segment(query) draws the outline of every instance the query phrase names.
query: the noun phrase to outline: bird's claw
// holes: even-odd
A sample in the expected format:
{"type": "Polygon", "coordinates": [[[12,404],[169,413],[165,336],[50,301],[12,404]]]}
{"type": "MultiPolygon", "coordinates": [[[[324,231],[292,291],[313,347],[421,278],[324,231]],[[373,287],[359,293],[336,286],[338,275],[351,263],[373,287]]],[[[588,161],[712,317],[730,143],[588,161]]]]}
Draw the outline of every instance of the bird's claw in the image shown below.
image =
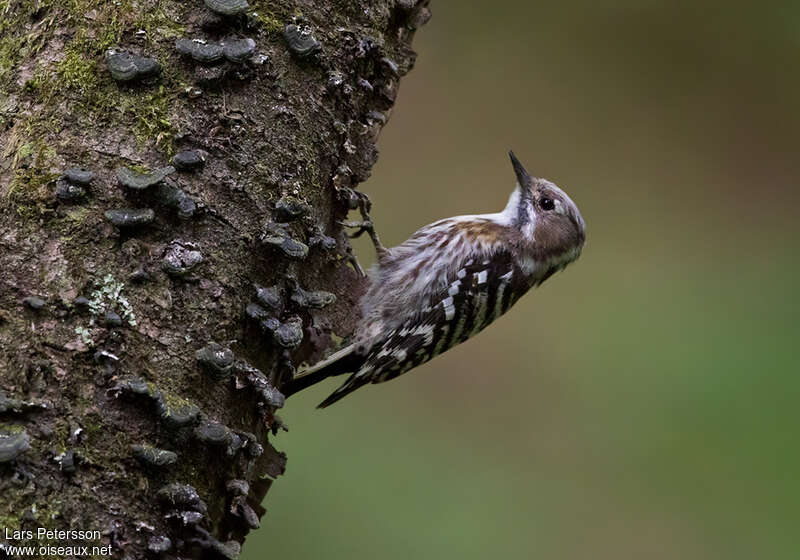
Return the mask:
{"type": "Polygon", "coordinates": [[[379,257],[385,253],[386,249],[381,243],[373,222],[369,216],[363,213],[362,212],[363,221],[349,221],[351,222],[341,221],[337,223],[347,228],[356,229],[358,230],[348,235],[349,239],[358,238],[365,233],[368,234],[372,242],[379,257]]]}
{"type": "Polygon", "coordinates": [[[367,277],[366,273],[363,268],[360,264],[355,256],[351,253],[347,255],[346,254],[345,258],[353,267],[357,274],[362,277],[367,277]]]}
{"type": "MultiPolygon", "coordinates": [[[[365,233],[369,235],[379,259],[387,251],[381,243],[372,220],[369,215],[372,204],[368,196],[365,194],[352,189],[348,189],[351,202],[350,208],[354,210],[358,209],[361,215],[362,221],[336,221],[340,226],[351,229],[356,229],[355,232],[348,234],[348,239],[358,238],[365,233]]],[[[351,251],[348,251],[347,259],[361,276],[365,276],[364,271],[351,251]]]]}
{"type": "Polygon", "coordinates": [[[374,225],[372,221],[368,220],[362,221],[340,221],[338,222],[341,226],[352,229],[358,229],[354,232],[347,235],[350,238],[357,238],[366,233],[374,232],[374,225]]]}

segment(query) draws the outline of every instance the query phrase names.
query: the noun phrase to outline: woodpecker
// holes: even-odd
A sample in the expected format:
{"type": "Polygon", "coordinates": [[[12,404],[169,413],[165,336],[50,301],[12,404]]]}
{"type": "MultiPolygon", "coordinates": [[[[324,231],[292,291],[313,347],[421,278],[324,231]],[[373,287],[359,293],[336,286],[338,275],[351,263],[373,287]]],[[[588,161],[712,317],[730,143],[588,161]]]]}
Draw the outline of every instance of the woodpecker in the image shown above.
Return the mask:
{"type": "Polygon", "coordinates": [[[350,373],[349,378],[318,406],[327,407],[364,385],[393,379],[475,335],[504,313],[526,293],[578,258],[585,242],[585,223],[576,205],[565,192],[549,181],[530,176],[513,152],[509,152],[517,182],[504,210],[497,213],[459,216],[441,220],[421,228],[402,244],[390,249],[382,248],[376,234],[371,232],[379,260],[370,271],[370,284],[360,303],[361,317],[351,343],[288,382],[282,390],[287,396],[329,377],[350,373]]]}

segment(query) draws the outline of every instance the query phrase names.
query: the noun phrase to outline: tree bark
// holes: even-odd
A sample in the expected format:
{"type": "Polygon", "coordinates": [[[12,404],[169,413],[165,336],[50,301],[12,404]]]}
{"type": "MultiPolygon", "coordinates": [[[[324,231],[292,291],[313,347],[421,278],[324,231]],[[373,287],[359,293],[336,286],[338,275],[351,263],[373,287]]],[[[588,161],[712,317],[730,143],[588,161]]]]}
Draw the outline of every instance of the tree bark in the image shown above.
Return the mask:
{"type": "Polygon", "coordinates": [[[283,472],[286,459],[267,439],[283,425],[274,413],[284,403],[279,388],[299,363],[317,358],[334,339],[351,333],[364,281],[352,265],[350,245],[339,223],[362,200],[354,188],[368,177],[377,156],[375,142],[395,100],[399,80],[413,65],[412,36],[429,17],[427,0],[257,0],[244,9],[241,0],[0,0],[0,531],[49,529],[101,531],[100,538],[0,538],[6,545],[111,546],[114,557],[235,557],[249,529],[258,526],[262,501],[273,479],[283,472]]]}

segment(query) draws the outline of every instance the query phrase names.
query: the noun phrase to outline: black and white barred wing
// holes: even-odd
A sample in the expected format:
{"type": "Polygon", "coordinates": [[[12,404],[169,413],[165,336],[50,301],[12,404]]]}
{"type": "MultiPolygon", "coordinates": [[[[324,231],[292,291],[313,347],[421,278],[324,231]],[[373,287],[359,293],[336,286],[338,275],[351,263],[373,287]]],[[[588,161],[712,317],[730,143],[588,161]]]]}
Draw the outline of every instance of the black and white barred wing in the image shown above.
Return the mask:
{"type": "Polygon", "coordinates": [[[473,336],[509,309],[527,289],[523,275],[508,252],[499,252],[489,259],[478,261],[469,261],[450,278],[445,288],[434,295],[427,306],[410,317],[370,346],[363,355],[363,362],[344,384],[327,398],[319,407],[324,407],[332,404],[351,392],[368,383],[379,383],[394,378],[440,354],[473,336]]]}

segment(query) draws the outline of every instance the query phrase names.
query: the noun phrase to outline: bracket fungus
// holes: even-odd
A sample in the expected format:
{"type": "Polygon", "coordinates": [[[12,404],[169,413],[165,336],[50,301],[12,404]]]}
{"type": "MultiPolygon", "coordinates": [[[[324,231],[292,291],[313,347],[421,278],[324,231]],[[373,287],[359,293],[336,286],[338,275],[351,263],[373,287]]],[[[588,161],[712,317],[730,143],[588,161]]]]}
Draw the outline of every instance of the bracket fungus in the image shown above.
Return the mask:
{"type": "Polygon", "coordinates": [[[151,400],[155,405],[156,412],[167,427],[177,429],[195,424],[200,416],[200,409],[192,403],[174,395],[164,393],[153,385],[140,378],[130,377],[119,381],[113,390],[119,393],[145,397],[151,400]]]}
{"type": "Polygon", "coordinates": [[[187,541],[209,551],[212,557],[222,558],[224,560],[238,560],[241,552],[241,546],[239,542],[234,540],[222,542],[213,537],[208,531],[200,527],[196,527],[195,531],[202,536],[190,539],[187,541]]]}
{"type": "Polygon", "coordinates": [[[85,186],[89,185],[94,179],[95,175],[92,171],[79,168],[70,168],[64,172],[63,178],[74,184],[85,186]]]}
{"type": "Polygon", "coordinates": [[[226,40],[223,44],[223,52],[226,59],[233,63],[241,63],[245,62],[252,57],[255,52],[256,44],[254,40],[250,38],[244,38],[240,39],[232,39],[226,40]]]}
{"type": "Polygon", "coordinates": [[[160,65],[156,60],[123,51],[113,49],[109,49],[105,55],[106,63],[113,78],[119,82],[130,82],[142,79],[159,73],[161,69],[160,65]]]}
{"type": "Polygon", "coordinates": [[[178,455],[174,452],[153,447],[148,445],[135,444],[130,447],[133,455],[138,461],[144,465],[152,467],[163,467],[172,465],[176,463],[178,459],[178,455]]]}
{"type": "Polygon", "coordinates": [[[288,222],[303,217],[311,211],[311,206],[304,201],[296,197],[287,195],[278,200],[275,206],[276,219],[281,222],[288,222]]]}
{"type": "Polygon", "coordinates": [[[172,165],[180,171],[193,171],[202,168],[206,160],[206,157],[204,152],[200,150],[184,150],[177,153],[171,160],[172,165]]]}
{"type": "Polygon", "coordinates": [[[30,436],[20,428],[12,427],[10,428],[0,428],[0,463],[5,463],[15,460],[21,454],[30,449],[30,436]]]}
{"type": "Polygon", "coordinates": [[[34,296],[30,296],[23,299],[22,301],[25,306],[35,311],[39,311],[46,305],[46,301],[44,299],[34,296]]]}
{"type": "Polygon", "coordinates": [[[301,260],[307,257],[309,250],[307,245],[291,237],[285,228],[277,224],[270,223],[266,226],[261,238],[261,242],[266,245],[270,245],[279,249],[288,256],[295,259],[301,260]]]}
{"type": "Polygon", "coordinates": [[[282,306],[283,300],[280,289],[276,286],[266,288],[259,286],[255,286],[256,292],[256,299],[262,304],[267,307],[278,311],[282,306]]]}
{"type": "Polygon", "coordinates": [[[189,402],[175,398],[167,399],[160,392],[156,401],[157,409],[159,416],[164,422],[168,426],[176,429],[192,425],[200,418],[200,409],[195,405],[189,402]]]}
{"type": "Polygon", "coordinates": [[[166,553],[170,551],[172,547],[172,541],[168,537],[161,535],[163,536],[154,536],[149,539],[147,547],[148,551],[152,553],[157,555],[161,555],[166,553]]]}
{"type": "MultiPolygon", "coordinates": [[[[273,386],[263,372],[243,360],[237,360],[233,366],[233,372],[236,377],[236,387],[239,388],[250,386],[259,394],[264,405],[274,408],[280,408],[284,406],[285,402],[285,397],[278,389],[273,386]]],[[[252,441],[249,443],[254,446],[259,444],[253,435],[252,441]]]]}
{"type": "Polygon", "coordinates": [[[133,190],[144,190],[152,186],[160,183],[169,175],[176,171],[175,167],[167,166],[148,173],[140,173],[132,169],[125,167],[117,168],[116,173],[119,182],[124,186],[133,190]]]}
{"type": "Polygon", "coordinates": [[[239,436],[244,440],[244,450],[250,458],[259,458],[263,453],[263,446],[258,441],[254,434],[247,432],[239,432],[239,436]]]}
{"type": "Polygon", "coordinates": [[[178,240],[173,240],[165,251],[162,263],[162,267],[165,272],[171,276],[178,277],[184,276],[191,270],[204,260],[202,253],[198,250],[195,244],[178,240]]]}
{"type": "Polygon", "coordinates": [[[86,192],[85,188],[77,184],[75,184],[63,178],[59,178],[56,182],[55,196],[61,201],[68,202],[78,201],[86,196],[86,192]]]}
{"type": "Polygon", "coordinates": [[[61,471],[67,474],[75,473],[77,469],[76,464],[76,453],[72,450],[68,450],[54,457],[55,462],[57,462],[61,471]]]}
{"type": "Polygon", "coordinates": [[[221,377],[226,375],[230,372],[233,365],[235,357],[232,351],[214,342],[212,342],[207,345],[196,352],[195,355],[197,361],[205,370],[217,376],[221,377]]]}
{"type": "Polygon", "coordinates": [[[19,399],[7,397],[5,393],[0,389],[0,414],[11,413],[21,414],[31,410],[39,409],[40,410],[47,409],[48,407],[46,403],[35,401],[23,401],[19,399]]]}
{"type": "Polygon", "coordinates": [[[109,210],[104,213],[105,217],[114,225],[119,228],[130,228],[139,227],[153,223],[155,216],[155,211],[149,208],[136,209],[130,208],[117,209],[109,210]]]}
{"type": "Polygon", "coordinates": [[[212,421],[206,421],[196,427],[193,433],[197,439],[213,446],[230,446],[235,436],[228,427],[220,423],[212,421]]]}
{"type": "Polygon", "coordinates": [[[270,313],[264,308],[258,304],[254,302],[250,302],[246,307],[245,312],[248,317],[256,321],[263,321],[271,318],[270,313]]]}
{"type": "Polygon", "coordinates": [[[185,527],[192,527],[201,522],[204,518],[202,513],[194,511],[174,511],[163,516],[167,520],[175,520],[180,522],[185,527]]]}
{"type": "Polygon", "coordinates": [[[267,332],[271,333],[273,340],[281,347],[289,349],[295,348],[300,345],[303,339],[303,334],[302,321],[299,317],[293,316],[282,322],[275,318],[271,318],[261,322],[262,328],[267,332]]]}
{"type": "Polygon", "coordinates": [[[180,188],[171,182],[165,182],[160,184],[156,187],[155,196],[156,200],[165,206],[176,209],[179,218],[184,219],[188,219],[193,216],[197,208],[195,201],[190,197],[180,188]]]}
{"type": "Polygon", "coordinates": [[[247,496],[249,493],[249,484],[246,480],[236,479],[231,479],[226,482],[226,488],[227,492],[233,496],[247,496]]]}
{"type": "Polygon", "coordinates": [[[112,310],[108,310],[105,315],[104,320],[106,326],[111,328],[120,327],[123,325],[123,321],[120,315],[112,310]]]}
{"type": "Polygon", "coordinates": [[[86,188],[93,180],[95,176],[93,172],[79,168],[70,168],[63,173],[56,182],[56,186],[55,195],[59,200],[67,202],[77,201],[85,197],[87,193],[86,188]]]}
{"type": "Polygon", "coordinates": [[[322,291],[307,291],[302,288],[299,283],[295,283],[291,297],[291,301],[300,307],[304,308],[321,309],[335,302],[337,297],[330,292],[322,291]]]}
{"type": "Polygon", "coordinates": [[[223,57],[223,46],[219,43],[211,42],[201,39],[197,39],[181,38],[176,41],[175,46],[177,51],[182,54],[190,57],[194,60],[201,63],[212,63],[220,61],[223,57]]]}
{"type": "Polygon", "coordinates": [[[188,484],[174,483],[170,483],[158,490],[157,497],[164,505],[173,507],[177,506],[182,507],[203,513],[207,512],[207,507],[199,495],[196,489],[188,484]]]}
{"type": "Polygon", "coordinates": [[[289,24],[284,27],[283,35],[290,51],[296,56],[301,59],[305,59],[311,57],[321,50],[321,45],[314,36],[310,27],[306,25],[289,24]]]}
{"type": "Polygon", "coordinates": [[[325,235],[320,226],[315,226],[312,230],[312,234],[308,241],[309,246],[315,248],[319,248],[324,251],[331,251],[337,248],[337,243],[335,239],[329,236],[325,235]]]}
{"type": "Polygon", "coordinates": [[[226,16],[234,16],[245,12],[249,7],[247,0],[204,0],[206,7],[215,13],[226,16]]]}
{"type": "Polygon", "coordinates": [[[114,390],[119,392],[126,393],[133,395],[137,395],[146,396],[151,398],[155,398],[155,389],[143,379],[135,377],[120,380],[120,382],[115,386],[114,390]]]}
{"type": "Polygon", "coordinates": [[[233,515],[241,519],[249,529],[256,529],[260,528],[260,524],[258,516],[252,508],[247,503],[245,496],[236,496],[231,499],[230,511],[233,515]]]}

